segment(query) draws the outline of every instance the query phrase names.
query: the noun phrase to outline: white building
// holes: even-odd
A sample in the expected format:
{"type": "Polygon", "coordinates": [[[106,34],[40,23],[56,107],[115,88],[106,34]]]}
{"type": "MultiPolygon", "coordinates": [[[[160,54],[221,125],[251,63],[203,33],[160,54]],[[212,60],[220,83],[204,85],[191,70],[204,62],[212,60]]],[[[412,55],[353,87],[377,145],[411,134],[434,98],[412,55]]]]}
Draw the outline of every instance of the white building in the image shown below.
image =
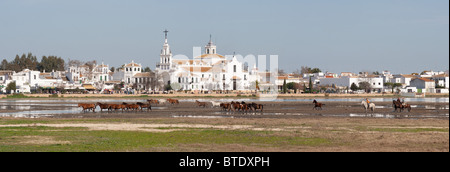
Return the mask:
{"type": "Polygon", "coordinates": [[[195,90],[199,91],[220,90],[250,90],[252,83],[259,79],[256,65],[249,71],[243,63],[238,60],[236,56],[234,56],[230,59],[217,53],[217,46],[210,40],[208,44],[205,47],[205,54],[195,57],[192,59],[173,59],[169,44],[167,38],[167,31],[165,31],[165,42],[160,57],[160,63],[157,64],[156,72],[157,77],[166,85],[171,85],[172,89],[177,90],[195,90]]]}
{"type": "Polygon", "coordinates": [[[448,89],[449,87],[449,75],[447,74],[441,74],[439,75],[435,75],[431,77],[431,80],[434,80],[436,84],[436,86],[444,87],[444,88],[448,89]]]}
{"type": "Polygon", "coordinates": [[[360,82],[366,82],[370,84],[371,86],[371,91],[374,92],[382,92],[384,85],[383,78],[381,77],[362,77],[354,76],[350,77],[346,76],[345,77],[335,78],[321,78],[320,80],[320,84],[318,85],[325,86],[330,86],[334,85],[337,87],[345,87],[350,88],[353,83],[357,86],[359,87],[360,82]]]}
{"type": "Polygon", "coordinates": [[[417,88],[417,92],[430,93],[435,93],[435,81],[429,79],[423,78],[416,78],[418,79],[414,79],[410,82],[410,86],[412,87],[416,87],[417,88]]]}
{"type": "Polygon", "coordinates": [[[403,88],[409,86],[410,86],[410,82],[413,78],[414,79],[418,77],[414,75],[408,75],[401,74],[397,75],[393,75],[391,78],[390,82],[393,83],[401,83],[403,86],[403,88]]]}

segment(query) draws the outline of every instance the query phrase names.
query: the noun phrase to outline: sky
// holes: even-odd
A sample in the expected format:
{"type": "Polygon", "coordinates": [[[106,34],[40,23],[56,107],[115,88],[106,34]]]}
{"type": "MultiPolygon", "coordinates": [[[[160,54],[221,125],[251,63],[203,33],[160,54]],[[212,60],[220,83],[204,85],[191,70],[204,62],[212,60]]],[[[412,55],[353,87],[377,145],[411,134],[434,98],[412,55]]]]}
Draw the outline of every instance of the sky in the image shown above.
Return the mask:
{"type": "Polygon", "coordinates": [[[192,58],[193,47],[203,47],[209,42],[210,34],[217,47],[218,54],[231,55],[235,52],[243,56],[252,55],[278,55],[280,69],[291,72],[304,66],[321,69],[325,72],[357,72],[366,71],[370,72],[388,70],[394,73],[412,73],[426,70],[445,71],[449,69],[449,0],[443,0],[258,0],[231,0],[223,1],[201,0],[167,0],[163,1],[149,0],[0,0],[0,58],[10,61],[17,55],[30,52],[38,57],[54,55],[67,59],[86,61],[94,60],[117,67],[133,60],[154,70],[164,42],[164,30],[169,29],[169,44],[174,55],[182,54],[192,58]]]}

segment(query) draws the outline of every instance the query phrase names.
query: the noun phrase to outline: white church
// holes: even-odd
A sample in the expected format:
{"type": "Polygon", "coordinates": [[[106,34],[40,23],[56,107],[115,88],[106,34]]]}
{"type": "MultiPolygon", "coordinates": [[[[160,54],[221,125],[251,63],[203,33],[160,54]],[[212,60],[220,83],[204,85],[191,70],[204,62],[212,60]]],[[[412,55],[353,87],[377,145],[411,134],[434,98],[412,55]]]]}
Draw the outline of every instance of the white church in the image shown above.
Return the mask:
{"type": "Polygon", "coordinates": [[[256,65],[251,69],[247,67],[234,56],[229,59],[217,53],[217,46],[210,40],[206,46],[203,54],[192,59],[174,59],[168,43],[167,35],[168,31],[165,31],[165,41],[160,56],[160,63],[157,64],[155,72],[159,77],[158,79],[166,85],[171,85],[172,89],[177,90],[205,91],[214,90],[237,90],[241,91],[248,90],[254,90],[255,86],[255,81],[259,80],[259,77],[256,65]]]}

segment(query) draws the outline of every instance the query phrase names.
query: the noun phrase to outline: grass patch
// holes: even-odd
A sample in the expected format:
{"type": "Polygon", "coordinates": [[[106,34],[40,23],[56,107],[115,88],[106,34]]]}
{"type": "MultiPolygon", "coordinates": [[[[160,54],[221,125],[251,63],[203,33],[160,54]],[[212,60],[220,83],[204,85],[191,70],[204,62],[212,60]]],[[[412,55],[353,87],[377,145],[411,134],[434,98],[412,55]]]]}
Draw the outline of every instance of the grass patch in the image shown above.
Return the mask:
{"type": "Polygon", "coordinates": [[[168,150],[178,150],[177,145],[196,144],[216,145],[237,144],[247,146],[270,147],[301,146],[319,146],[329,144],[328,140],[320,138],[309,138],[301,137],[293,133],[292,135],[280,136],[273,132],[265,131],[229,130],[199,129],[189,129],[166,133],[155,133],[132,131],[91,131],[84,128],[66,127],[68,128],[40,127],[8,127],[0,128],[0,152],[10,151],[29,152],[27,151],[48,152],[73,151],[77,152],[106,151],[142,151],[151,150],[156,147],[161,148],[165,148],[168,150]],[[51,138],[53,142],[58,144],[39,144],[41,142],[23,141],[30,138],[51,138]],[[68,144],[60,144],[62,143],[70,143],[68,144]]]}

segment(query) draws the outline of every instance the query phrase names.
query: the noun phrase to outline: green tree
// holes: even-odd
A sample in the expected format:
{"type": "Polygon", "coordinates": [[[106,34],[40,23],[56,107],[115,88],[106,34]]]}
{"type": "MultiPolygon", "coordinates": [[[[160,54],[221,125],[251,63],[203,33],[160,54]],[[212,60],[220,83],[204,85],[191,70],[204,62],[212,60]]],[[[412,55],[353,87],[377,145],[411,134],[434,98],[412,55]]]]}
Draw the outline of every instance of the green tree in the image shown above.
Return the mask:
{"type": "Polygon", "coordinates": [[[284,79],[283,86],[283,93],[286,94],[287,92],[287,86],[286,79],[284,79]]]}
{"type": "Polygon", "coordinates": [[[11,82],[7,85],[6,90],[6,91],[10,93],[12,91],[16,92],[14,91],[17,89],[16,86],[16,82],[14,81],[12,82],[11,82]]]}
{"type": "Polygon", "coordinates": [[[65,61],[60,57],[52,56],[48,56],[50,57],[43,56],[39,65],[38,70],[42,72],[44,71],[44,70],[48,72],[49,71],[55,70],[56,71],[64,71],[65,69],[65,61]]]}
{"type": "Polygon", "coordinates": [[[143,71],[144,72],[151,72],[151,69],[149,67],[145,67],[143,71]]]}
{"type": "Polygon", "coordinates": [[[292,82],[288,83],[287,84],[287,89],[296,89],[296,83],[292,82]]]}
{"type": "Polygon", "coordinates": [[[350,89],[353,91],[357,91],[358,90],[358,86],[354,83],[352,83],[350,89]]]}
{"type": "Polygon", "coordinates": [[[366,82],[360,82],[359,84],[359,88],[365,90],[366,93],[370,93],[371,89],[372,88],[370,83],[366,82]]]}
{"type": "Polygon", "coordinates": [[[318,73],[323,72],[318,68],[315,68],[311,69],[310,73],[318,73]]]}
{"type": "Polygon", "coordinates": [[[312,78],[310,75],[309,82],[309,91],[307,92],[312,93],[313,91],[312,92],[313,88],[312,78]]]}
{"type": "Polygon", "coordinates": [[[0,70],[10,70],[9,66],[9,62],[5,59],[3,59],[0,65],[0,70]]]}

